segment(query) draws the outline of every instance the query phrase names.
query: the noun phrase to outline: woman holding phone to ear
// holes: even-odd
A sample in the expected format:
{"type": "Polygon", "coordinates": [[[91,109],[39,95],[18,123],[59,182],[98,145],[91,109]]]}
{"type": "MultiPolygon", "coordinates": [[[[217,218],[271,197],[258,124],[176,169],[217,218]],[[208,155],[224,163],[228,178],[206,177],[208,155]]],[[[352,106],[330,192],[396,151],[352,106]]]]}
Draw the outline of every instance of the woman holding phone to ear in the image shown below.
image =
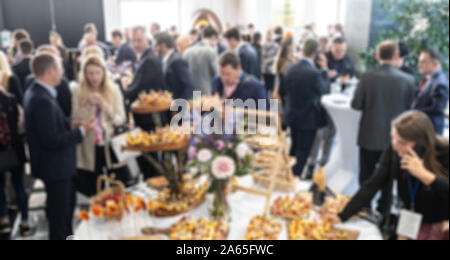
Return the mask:
{"type": "Polygon", "coordinates": [[[449,219],[449,141],[436,135],[433,125],[429,118],[421,112],[411,111],[400,115],[392,124],[392,146],[385,153],[375,174],[360,190],[353,198],[347,206],[339,215],[340,220],[344,222],[356,214],[373,199],[377,192],[391,183],[392,179],[397,180],[398,195],[404,204],[405,209],[419,214],[423,217],[418,240],[448,240],[448,230],[445,226],[449,219]]]}

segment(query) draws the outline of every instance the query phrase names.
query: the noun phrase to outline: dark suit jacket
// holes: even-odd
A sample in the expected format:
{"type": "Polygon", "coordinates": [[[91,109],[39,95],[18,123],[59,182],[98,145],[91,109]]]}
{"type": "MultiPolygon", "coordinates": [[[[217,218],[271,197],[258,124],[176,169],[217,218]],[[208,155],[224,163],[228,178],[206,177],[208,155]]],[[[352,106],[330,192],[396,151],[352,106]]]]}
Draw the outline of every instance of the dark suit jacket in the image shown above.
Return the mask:
{"type": "Polygon", "coordinates": [[[326,112],[321,103],[321,99],[323,95],[329,93],[329,81],[327,71],[318,69],[306,60],[302,60],[288,67],[285,78],[286,98],[286,107],[285,116],[286,124],[294,130],[315,130],[324,127],[326,124],[326,112]]]}
{"type": "Polygon", "coordinates": [[[31,74],[31,70],[30,66],[31,58],[24,58],[22,61],[16,64],[12,67],[14,74],[19,78],[22,88],[23,86],[22,90],[24,93],[24,88],[26,80],[27,77],[31,74]]]}
{"type": "Polygon", "coordinates": [[[188,64],[177,52],[173,52],[170,57],[167,63],[165,74],[164,72],[165,85],[168,91],[174,94],[173,95],[174,99],[183,99],[190,100],[193,96],[193,92],[195,88],[195,84],[190,70],[188,64]]]}
{"type": "Polygon", "coordinates": [[[334,70],[338,72],[338,75],[334,78],[330,79],[331,81],[335,81],[338,77],[343,76],[350,75],[352,78],[355,74],[354,63],[352,59],[347,55],[345,55],[343,59],[338,61],[339,60],[334,60],[333,56],[331,52],[327,52],[326,55],[328,62],[328,66],[330,70],[334,70]]]}
{"type": "Polygon", "coordinates": [[[46,182],[53,182],[67,180],[76,175],[76,160],[75,145],[83,140],[82,134],[79,129],[71,130],[70,121],[66,118],[59,105],[56,99],[42,86],[36,82],[30,89],[25,102],[25,113],[27,136],[30,151],[32,175],[46,182]]]}
{"type": "Polygon", "coordinates": [[[118,48],[116,55],[116,59],[115,61],[116,65],[120,65],[123,63],[128,61],[134,64],[136,61],[136,55],[134,51],[130,45],[126,43],[125,43],[118,48]]]}
{"type": "Polygon", "coordinates": [[[443,134],[445,118],[444,111],[447,106],[447,103],[449,99],[449,82],[444,72],[443,71],[439,71],[433,75],[429,84],[422,91],[418,93],[415,101],[413,105],[413,109],[419,110],[425,113],[429,116],[433,123],[438,133],[443,134]]]}
{"type": "MultiPolygon", "coordinates": [[[[71,117],[72,107],[72,94],[70,89],[69,84],[67,79],[63,78],[61,81],[60,85],[56,87],[57,93],[57,100],[66,117],[69,118],[71,117]]],[[[30,74],[27,78],[25,84],[25,93],[34,83],[34,75],[30,74]]]]}
{"type": "Polygon", "coordinates": [[[241,62],[242,68],[246,73],[255,76],[258,80],[260,77],[260,71],[258,59],[258,55],[254,48],[250,45],[248,44],[244,44],[239,50],[239,55],[241,62]]]}
{"type": "Polygon", "coordinates": [[[362,118],[360,123],[359,138],[358,145],[363,148],[373,151],[384,151],[389,148],[391,141],[390,133],[392,120],[411,108],[415,93],[415,82],[414,78],[391,65],[383,65],[362,75],[359,85],[351,105],[354,109],[362,111],[362,118]]]}
{"type": "MultiPolygon", "coordinates": [[[[156,91],[165,89],[164,82],[164,77],[162,69],[162,63],[160,58],[154,55],[151,49],[149,49],[144,52],[140,61],[135,64],[135,74],[133,82],[130,85],[128,89],[124,94],[126,100],[128,105],[131,105],[138,97],[140,93],[145,92],[152,90],[156,91]]],[[[153,131],[155,126],[151,115],[141,115],[135,114],[134,118],[136,125],[140,127],[146,131],[153,131]]]]}
{"type": "MultiPolygon", "coordinates": [[[[229,99],[235,100],[239,99],[243,101],[251,100],[255,100],[257,109],[259,108],[258,104],[258,100],[262,99],[267,101],[267,97],[265,89],[263,85],[257,80],[254,77],[243,72],[240,78],[238,86],[235,91],[229,99]]],[[[224,97],[224,86],[222,81],[220,77],[216,77],[213,82],[213,92],[212,90],[213,95],[218,94],[222,97],[224,97]]],[[[266,104],[266,109],[268,109],[270,105],[266,104]]]]}
{"type": "Polygon", "coordinates": [[[139,94],[143,92],[147,92],[151,90],[164,90],[164,82],[162,68],[162,64],[161,59],[154,55],[150,48],[144,52],[140,61],[136,65],[135,74],[133,82],[129,85],[128,89],[124,94],[125,98],[129,101],[130,104],[134,102],[138,98],[139,94]]]}

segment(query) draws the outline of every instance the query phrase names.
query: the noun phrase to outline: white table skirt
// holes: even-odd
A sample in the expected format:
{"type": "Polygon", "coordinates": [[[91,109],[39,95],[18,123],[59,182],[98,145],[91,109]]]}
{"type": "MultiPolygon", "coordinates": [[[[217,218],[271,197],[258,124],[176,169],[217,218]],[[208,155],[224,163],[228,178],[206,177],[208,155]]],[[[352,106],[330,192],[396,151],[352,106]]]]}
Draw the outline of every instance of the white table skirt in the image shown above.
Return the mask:
{"type": "MultiPolygon", "coordinates": [[[[202,205],[198,208],[186,214],[177,217],[163,218],[150,217],[147,212],[142,212],[127,216],[120,222],[106,222],[102,220],[93,220],[87,223],[81,223],[76,230],[75,237],[82,240],[114,240],[127,237],[139,236],[141,228],[146,227],[168,228],[179,220],[183,216],[192,216],[196,218],[203,217],[208,218],[209,214],[209,208],[212,203],[212,197],[208,196],[207,202],[202,205]]],[[[231,225],[231,230],[229,236],[229,240],[240,240],[244,239],[245,233],[250,220],[253,216],[262,214],[265,206],[265,198],[260,196],[246,193],[238,191],[230,195],[228,199],[232,210],[231,215],[232,220],[231,225]]],[[[376,226],[364,220],[358,220],[339,225],[340,227],[360,231],[360,240],[381,240],[381,234],[376,226]]],[[[139,196],[147,198],[155,196],[157,192],[146,187],[144,184],[139,185],[134,193],[139,196]]],[[[262,188],[254,185],[251,176],[247,176],[239,179],[239,184],[242,186],[260,189],[262,188]]],[[[283,230],[279,237],[280,240],[287,240],[287,231],[286,222],[280,219],[280,221],[283,225],[283,230]]],[[[308,182],[300,182],[297,187],[297,192],[308,190],[311,184],[308,182]]],[[[274,193],[272,200],[276,199],[280,195],[288,195],[285,193],[274,193]]]]}
{"type": "Polygon", "coordinates": [[[359,165],[359,153],[357,143],[361,113],[352,109],[351,106],[352,95],[338,94],[333,94],[322,97],[322,104],[328,112],[330,116],[335,124],[337,134],[336,137],[336,146],[331,155],[329,163],[325,166],[325,171],[328,175],[328,185],[335,190],[346,195],[354,195],[359,187],[358,183],[359,165]]]}

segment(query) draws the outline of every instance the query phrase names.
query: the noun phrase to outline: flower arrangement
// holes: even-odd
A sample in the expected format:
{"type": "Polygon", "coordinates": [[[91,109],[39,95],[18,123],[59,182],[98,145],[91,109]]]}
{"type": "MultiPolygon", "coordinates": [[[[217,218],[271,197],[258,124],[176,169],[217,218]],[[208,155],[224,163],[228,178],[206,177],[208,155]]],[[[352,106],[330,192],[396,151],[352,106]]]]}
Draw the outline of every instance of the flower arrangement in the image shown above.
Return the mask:
{"type": "Polygon", "coordinates": [[[188,151],[189,162],[187,166],[188,170],[196,175],[206,175],[210,178],[211,190],[214,194],[214,199],[213,206],[210,213],[213,218],[217,220],[224,218],[225,219],[229,218],[230,209],[226,199],[227,192],[227,188],[233,176],[243,176],[250,173],[253,168],[252,160],[253,156],[253,152],[247,144],[237,135],[200,135],[192,139],[190,147],[188,151]]]}

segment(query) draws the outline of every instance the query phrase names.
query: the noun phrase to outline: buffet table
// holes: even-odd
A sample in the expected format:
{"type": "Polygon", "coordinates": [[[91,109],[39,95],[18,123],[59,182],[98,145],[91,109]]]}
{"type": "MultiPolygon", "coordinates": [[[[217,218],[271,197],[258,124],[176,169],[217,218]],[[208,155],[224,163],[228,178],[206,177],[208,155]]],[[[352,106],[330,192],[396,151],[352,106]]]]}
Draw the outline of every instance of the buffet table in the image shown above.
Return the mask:
{"type": "MultiPolygon", "coordinates": [[[[161,218],[151,217],[147,212],[133,213],[127,216],[120,222],[106,222],[103,220],[93,220],[89,222],[82,222],[77,228],[75,234],[75,239],[88,240],[116,240],[128,237],[133,237],[141,235],[140,230],[145,227],[168,228],[184,216],[192,216],[196,218],[204,217],[207,218],[212,200],[212,197],[208,196],[206,203],[186,214],[175,217],[161,218]]],[[[263,212],[265,203],[265,197],[263,197],[239,191],[231,194],[228,198],[232,211],[231,216],[231,230],[228,236],[229,240],[240,240],[244,239],[245,232],[251,218],[256,215],[260,215],[263,212]]],[[[359,240],[382,240],[381,234],[376,226],[364,220],[354,220],[347,223],[339,225],[339,227],[360,232],[359,240]]],[[[136,195],[146,198],[154,197],[158,192],[149,188],[144,183],[132,188],[132,192],[136,195]]],[[[239,185],[258,189],[262,188],[254,185],[251,176],[247,176],[239,179],[239,185]]],[[[312,183],[307,182],[300,182],[297,186],[297,192],[307,191],[312,183]]],[[[286,241],[287,237],[286,225],[283,225],[283,230],[278,238],[286,241]]],[[[279,193],[275,192],[272,197],[272,201],[281,195],[286,195],[286,193],[279,193]]],[[[280,218],[280,223],[284,223],[280,218]]]]}
{"type": "MultiPolygon", "coordinates": [[[[328,112],[335,124],[337,134],[335,147],[331,155],[329,163],[325,166],[325,171],[328,175],[328,185],[333,189],[345,195],[354,195],[359,187],[358,181],[359,165],[359,151],[357,143],[361,113],[352,109],[351,104],[354,92],[356,89],[357,81],[350,85],[344,93],[333,91],[332,94],[322,97],[322,104],[328,112]]],[[[332,86],[333,90],[337,86],[332,86]]]]}

